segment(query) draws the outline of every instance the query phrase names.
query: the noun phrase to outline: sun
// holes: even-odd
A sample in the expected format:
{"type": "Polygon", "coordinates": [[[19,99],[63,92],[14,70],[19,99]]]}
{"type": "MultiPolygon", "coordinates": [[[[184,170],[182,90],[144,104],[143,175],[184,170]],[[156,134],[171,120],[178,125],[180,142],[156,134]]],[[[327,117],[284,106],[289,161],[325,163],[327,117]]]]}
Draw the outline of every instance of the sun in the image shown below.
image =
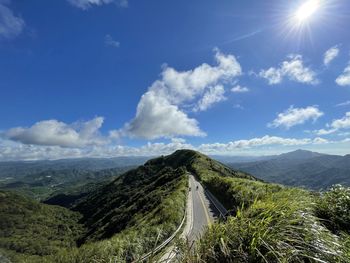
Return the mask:
{"type": "Polygon", "coordinates": [[[295,17],[299,23],[302,23],[306,21],[319,9],[320,5],[320,1],[318,0],[308,0],[299,7],[295,14],[295,17]]]}

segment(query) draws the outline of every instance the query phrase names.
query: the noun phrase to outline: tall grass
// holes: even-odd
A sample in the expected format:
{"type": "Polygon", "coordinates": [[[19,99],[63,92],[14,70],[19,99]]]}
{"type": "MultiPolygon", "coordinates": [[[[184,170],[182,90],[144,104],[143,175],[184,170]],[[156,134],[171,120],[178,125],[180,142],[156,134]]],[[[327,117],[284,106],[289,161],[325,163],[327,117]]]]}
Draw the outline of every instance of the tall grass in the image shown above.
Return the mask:
{"type": "Polygon", "coordinates": [[[211,180],[218,182],[215,187],[222,190],[226,187],[226,192],[220,191],[228,198],[232,197],[235,201],[231,201],[231,205],[236,205],[236,215],[228,218],[226,222],[217,222],[208,229],[200,240],[191,248],[185,243],[180,244],[183,255],[182,262],[190,263],[209,262],[260,262],[264,263],[311,262],[343,263],[350,262],[349,253],[349,236],[338,236],[328,230],[315,214],[317,197],[309,192],[304,190],[264,184],[264,183],[232,178],[216,178],[211,180]]]}

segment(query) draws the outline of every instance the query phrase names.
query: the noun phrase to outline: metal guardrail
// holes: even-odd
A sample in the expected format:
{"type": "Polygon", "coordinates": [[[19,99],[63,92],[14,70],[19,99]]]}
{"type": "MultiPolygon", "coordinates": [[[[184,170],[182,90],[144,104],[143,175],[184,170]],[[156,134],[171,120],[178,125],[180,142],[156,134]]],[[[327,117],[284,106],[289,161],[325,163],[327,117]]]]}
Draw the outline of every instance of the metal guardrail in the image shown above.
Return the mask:
{"type": "MultiPolygon", "coordinates": [[[[142,262],[146,260],[153,255],[157,254],[160,250],[167,246],[175,237],[181,229],[185,221],[187,213],[187,209],[185,209],[185,213],[181,223],[175,232],[167,239],[165,241],[150,252],[144,255],[140,258],[135,261],[133,261],[133,263],[142,262]]],[[[224,219],[228,211],[227,210],[216,198],[211,192],[204,187],[203,187],[208,197],[224,219]]]]}
{"type": "Polygon", "coordinates": [[[226,216],[228,212],[226,208],[221,204],[211,192],[205,188],[204,188],[206,193],[208,197],[211,201],[215,207],[219,212],[223,219],[224,217],[225,219],[225,215],[226,216]]]}
{"type": "Polygon", "coordinates": [[[138,262],[142,262],[146,260],[153,255],[158,253],[159,251],[165,247],[174,239],[177,234],[181,229],[185,221],[187,213],[185,209],[185,213],[181,223],[174,233],[167,239],[165,241],[150,252],[144,255],[140,258],[132,262],[134,263],[138,262]]]}

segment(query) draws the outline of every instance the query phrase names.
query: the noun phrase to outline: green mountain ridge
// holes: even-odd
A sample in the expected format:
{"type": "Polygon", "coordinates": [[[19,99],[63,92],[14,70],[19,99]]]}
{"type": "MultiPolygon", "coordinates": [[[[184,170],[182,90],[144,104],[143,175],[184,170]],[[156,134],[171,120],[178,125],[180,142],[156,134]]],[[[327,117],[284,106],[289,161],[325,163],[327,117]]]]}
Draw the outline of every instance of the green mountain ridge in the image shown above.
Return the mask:
{"type": "Polygon", "coordinates": [[[0,192],[0,197],[10,196],[10,199],[2,198],[0,204],[2,218],[1,222],[24,222],[17,224],[1,223],[0,236],[0,253],[8,257],[14,262],[76,262],[129,262],[138,258],[171,235],[178,226],[184,216],[188,191],[188,173],[192,173],[231,211],[231,215],[224,221],[218,221],[208,228],[194,246],[179,240],[177,245],[182,256],[180,262],[192,263],[201,262],[329,262],[346,263],[350,262],[350,188],[336,187],[327,192],[321,193],[264,182],[247,173],[235,170],[198,152],[190,150],[179,150],[170,155],[151,159],[143,165],[91,189],[81,196],[72,196],[73,202],[69,203],[70,210],[62,206],[66,205],[61,198],[51,199],[51,205],[43,204],[29,198],[5,191],[0,192]],[[59,233],[63,229],[77,229],[61,237],[59,233]],[[50,234],[46,235],[39,230],[40,224],[44,225],[44,229],[50,234]],[[70,222],[66,227],[61,218],[70,222]],[[12,206],[21,208],[12,210],[12,206]],[[9,233],[20,233],[13,236],[9,233]],[[32,246],[37,246],[33,251],[32,246]]]}
{"type": "Polygon", "coordinates": [[[298,150],[298,151],[282,154],[271,159],[253,162],[235,163],[230,163],[228,164],[231,168],[240,170],[251,174],[266,181],[274,183],[278,183],[286,185],[304,187],[315,190],[326,189],[335,184],[340,184],[350,186],[350,155],[342,156],[321,154],[303,150],[298,150]]]}

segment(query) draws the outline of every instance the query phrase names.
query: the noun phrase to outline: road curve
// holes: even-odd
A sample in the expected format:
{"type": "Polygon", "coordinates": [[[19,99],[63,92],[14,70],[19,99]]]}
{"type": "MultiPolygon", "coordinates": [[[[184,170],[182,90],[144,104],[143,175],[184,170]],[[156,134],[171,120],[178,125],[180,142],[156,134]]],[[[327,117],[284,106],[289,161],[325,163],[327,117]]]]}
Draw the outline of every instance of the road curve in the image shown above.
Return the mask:
{"type": "MultiPolygon", "coordinates": [[[[182,233],[181,237],[187,239],[191,244],[200,237],[208,226],[216,219],[220,217],[220,214],[225,213],[225,209],[212,194],[205,190],[198,180],[191,174],[188,174],[189,178],[189,191],[187,205],[187,218],[183,233],[182,233]]],[[[158,262],[167,263],[173,261],[176,257],[176,253],[177,249],[173,246],[170,246],[165,253],[158,262]]]]}

